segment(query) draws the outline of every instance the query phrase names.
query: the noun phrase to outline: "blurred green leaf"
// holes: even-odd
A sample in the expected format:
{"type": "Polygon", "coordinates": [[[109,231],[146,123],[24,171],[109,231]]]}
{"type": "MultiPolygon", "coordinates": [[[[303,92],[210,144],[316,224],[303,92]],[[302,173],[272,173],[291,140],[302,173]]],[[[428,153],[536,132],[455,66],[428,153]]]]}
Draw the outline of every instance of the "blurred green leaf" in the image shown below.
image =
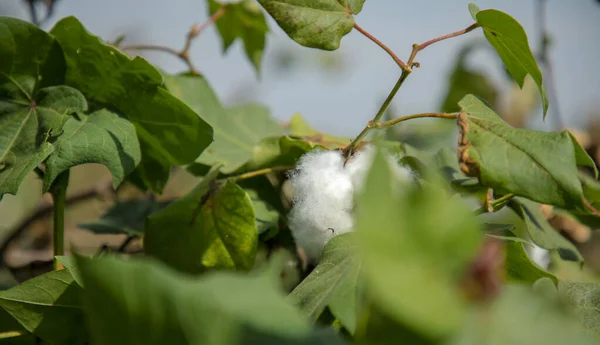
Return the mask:
{"type": "Polygon", "coordinates": [[[145,221],[148,216],[161,210],[169,205],[172,201],[161,201],[146,199],[134,200],[119,201],[101,216],[97,221],[78,224],[78,227],[85,229],[97,234],[126,234],[132,236],[143,236],[144,232],[144,227],[145,221]]]}
{"type": "Polygon", "coordinates": [[[300,114],[294,114],[291,119],[289,125],[290,136],[309,141],[315,144],[323,146],[329,149],[334,149],[346,147],[353,139],[349,138],[324,134],[316,130],[305,121],[300,114]]]}
{"type": "Polygon", "coordinates": [[[461,109],[458,103],[464,97],[469,94],[475,95],[493,107],[495,106],[498,92],[490,79],[486,75],[471,70],[465,66],[465,61],[468,55],[472,50],[472,46],[467,46],[460,51],[453,71],[450,77],[445,98],[441,106],[441,111],[446,113],[459,112],[461,109]]]}
{"type": "Polygon", "coordinates": [[[0,306],[13,316],[26,329],[42,339],[49,342],[61,344],[72,343],[82,343],[86,338],[86,333],[83,321],[83,313],[79,301],[81,289],[68,270],[58,270],[31,279],[8,290],[0,291],[0,306]]]}
{"type": "Polygon", "coordinates": [[[252,155],[249,161],[243,167],[238,170],[243,171],[248,171],[255,170],[277,166],[294,166],[302,155],[316,148],[324,148],[321,146],[308,141],[290,138],[289,136],[275,137],[265,138],[253,148],[252,155]]]}
{"type": "Polygon", "coordinates": [[[432,187],[420,189],[415,186],[394,181],[384,158],[380,152],[376,157],[365,185],[365,192],[357,198],[356,222],[359,235],[358,244],[364,255],[363,271],[365,275],[370,298],[385,312],[397,321],[410,327],[429,338],[441,338],[454,332],[463,323],[467,308],[460,296],[458,285],[466,265],[476,253],[482,236],[477,220],[465,204],[450,199],[443,189],[432,187]],[[401,195],[395,194],[394,190],[402,190],[401,195]]]}
{"type": "Polygon", "coordinates": [[[491,303],[479,306],[471,311],[469,321],[464,323],[463,331],[448,344],[451,345],[486,345],[509,344],[533,344],[556,345],[568,344],[589,345],[596,343],[584,330],[570,313],[555,301],[532,291],[528,286],[507,285],[504,293],[491,303]]]}
{"type": "Polygon", "coordinates": [[[248,58],[253,65],[257,72],[259,72],[263,53],[265,46],[265,41],[266,35],[269,30],[264,16],[260,7],[253,0],[245,0],[235,3],[221,3],[215,0],[208,0],[210,14],[213,15],[221,9],[225,13],[215,22],[223,43],[223,51],[226,52],[234,41],[239,38],[243,41],[245,52],[248,58]]]}
{"type": "Polygon", "coordinates": [[[252,189],[243,189],[252,202],[254,210],[258,234],[263,238],[269,238],[278,232],[279,228],[280,213],[265,201],[261,199],[258,192],[252,189]]]}
{"type": "Polygon", "coordinates": [[[280,27],[288,34],[291,39],[304,46],[326,50],[335,50],[339,48],[341,38],[352,30],[354,23],[354,15],[361,11],[365,0],[257,0],[275,20],[280,27]]]}
{"type": "Polygon", "coordinates": [[[503,12],[491,9],[478,11],[470,5],[469,9],[477,22],[483,28],[484,34],[487,39],[495,49],[501,58],[509,72],[519,85],[522,88],[526,77],[529,73],[535,81],[540,91],[542,99],[544,119],[546,115],[548,107],[548,98],[545,90],[543,86],[542,74],[530,49],[526,33],[520,24],[514,18],[503,12]]]}
{"type": "Polygon", "coordinates": [[[212,141],[212,128],[183,103],[162,87],[162,78],[159,72],[145,60],[139,57],[131,59],[114,48],[105,44],[97,37],[89,33],[75,17],[67,17],[57,23],[50,33],[61,43],[67,63],[66,84],[77,88],[91,101],[116,109],[134,124],[141,145],[142,159],[133,178],[137,183],[156,192],[161,192],[168,177],[167,172],[172,165],[182,165],[192,163],[212,141]],[[157,168],[163,174],[156,174],[157,168]]]}
{"type": "Polygon", "coordinates": [[[550,278],[554,283],[558,283],[558,279],[554,275],[538,266],[530,259],[525,250],[524,245],[511,231],[506,231],[506,237],[510,239],[511,237],[515,239],[514,241],[509,240],[505,241],[506,258],[505,267],[508,281],[522,282],[532,284],[538,280],[545,277],[550,278]]]}
{"type": "Polygon", "coordinates": [[[469,176],[477,177],[484,186],[492,188],[497,192],[503,194],[513,193],[545,204],[549,204],[565,208],[573,208],[584,210],[583,193],[578,177],[576,153],[577,149],[568,131],[558,132],[544,132],[512,128],[501,119],[488,107],[473,95],[468,95],[459,103],[464,112],[459,115],[458,124],[460,132],[459,155],[463,170],[469,176]]]}
{"type": "Polygon", "coordinates": [[[214,179],[218,170],[212,170],[191,192],[171,204],[163,210],[151,215],[146,223],[144,245],[147,254],[156,258],[183,272],[198,273],[212,267],[229,268],[245,271],[250,270],[254,264],[257,248],[258,234],[252,202],[244,190],[231,181],[221,185],[214,179]]]}
{"type": "Polygon", "coordinates": [[[214,131],[214,141],[195,162],[210,166],[217,164],[222,164],[221,172],[230,173],[236,170],[249,160],[253,153],[253,149],[263,138],[277,136],[283,134],[283,128],[271,117],[267,108],[256,104],[252,104],[226,109],[221,106],[216,96],[204,78],[199,76],[171,76],[165,78],[165,83],[171,92],[187,104],[212,126],[214,131]]]}
{"type": "Polygon", "coordinates": [[[541,211],[538,204],[529,200],[522,198],[513,198],[508,205],[520,218],[524,220],[527,232],[532,241],[539,246],[545,249],[552,250],[556,250],[563,260],[583,262],[583,258],[576,247],[568,240],[555,230],[547,221],[541,211]]]}
{"type": "Polygon", "coordinates": [[[217,345],[240,344],[310,344],[309,340],[325,344],[329,341],[338,343],[330,332],[320,341],[321,335],[312,334],[310,325],[294,307],[286,301],[281,291],[277,290],[275,278],[267,275],[246,276],[230,273],[215,273],[195,279],[176,273],[151,260],[138,260],[121,261],[114,258],[104,258],[95,260],[80,259],[78,263],[81,269],[85,285],[84,299],[92,341],[95,345],[144,344],[213,344],[217,345]]]}
{"type": "Polygon", "coordinates": [[[337,235],[329,241],[324,248],[319,262],[316,268],[294,289],[290,295],[291,300],[300,305],[309,318],[315,320],[319,317],[327,306],[331,312],[351,334],[355,332],[358,308],[357,288],[360,263],[356,253],[356,246],[353,241],[355,233],[337,235]]]}
{"type": "Polygon", "coordinates": [[[111,172],[113,179],[113,184],[115,188],[132,172],[140,161],[141,155],[139,145],[134,127],[130,122],[107,110],[103,109],[88,115],[78,112],[76,116],[69,118],[64,125],[62,133],[53,144],[56,149],[46,162],[46,169],[44,177],[44,191],[48,190],[51,184],[60,173],[74,166],[87,163],[97,163],[105,165],[111,172]]]}
{"type": "Polygon", "coordinates": [[[588,283],[580,283],[561,281],[558,285],[560,294],[565,297],[568,302],[576,308],[581,323],[595,335],[598,340],[600,340],[600,285],[588,283]]]}

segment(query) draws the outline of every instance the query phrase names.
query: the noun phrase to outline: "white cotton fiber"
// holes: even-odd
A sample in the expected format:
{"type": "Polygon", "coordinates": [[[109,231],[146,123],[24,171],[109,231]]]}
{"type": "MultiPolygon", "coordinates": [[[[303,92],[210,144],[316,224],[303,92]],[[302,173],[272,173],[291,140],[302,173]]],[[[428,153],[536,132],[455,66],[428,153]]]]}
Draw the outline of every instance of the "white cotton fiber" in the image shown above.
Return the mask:
{"type": "MultiPolygon", "coordinates": [[[[355,154],[344,167],[344,159],[339,151],[329,151],[315,150],[304,155],[290,176],[290,181],[294,191],[293,206],[289,216],[289,225],[297,245],[303,248],[308,260],[313,263],[317,261],[324,246],[333,236],[353,231],[353,219],[352,212],[354,192],[360,190],[372,163],[376,149],[372,146],[367,146],[361,151],[355,154]]],[[[393,157],[389,156],[389,163],[398,178],[407,180],[411,174],[409,170],[397,164],[393,157]]]]}

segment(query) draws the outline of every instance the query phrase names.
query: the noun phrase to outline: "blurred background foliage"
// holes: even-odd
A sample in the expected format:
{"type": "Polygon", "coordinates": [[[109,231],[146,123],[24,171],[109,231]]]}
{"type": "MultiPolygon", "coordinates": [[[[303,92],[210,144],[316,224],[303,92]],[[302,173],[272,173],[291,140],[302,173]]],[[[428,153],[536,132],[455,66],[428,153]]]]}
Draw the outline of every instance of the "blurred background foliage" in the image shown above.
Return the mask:
{"type": "MultiPolygon", "coordinates": [[[[551,109],[545,124],[541,121],[538,91],[529,77],[522,89],[504,72],[501,61],[490,52],[482,37],[461,38],[427,51],[420,58],[421,66],[385,115],[389,119],[419,111],[455,112],[459,110],[457,103],[465,94],[475,94],[487,102],[512,126],[548,130],[570,129],[597,164],[600,160],[600,106],[597,96],[600,85],[600,47],[593,32],[600,32],[600,7],[593,1],[564,2],[545,0],[502,2],[489,0],[476,3],[509,11],[523,24],[540,63],[550,95],[551,109]]],[[[241,43],[234,44],[234,51],[222,56],[217,37],[210,28],[194,45],[190,55],[227,107],[258,100],[268,105],[285,128],[289,126],[293,114],[300,112],[312,126],[324,132],[349,137],[354,136],[372,115],[398,73],[388,58],[360,36],[350,35],[340,51],[326,52],[303,48],[288,40],[273,22],[269,21],[271,32],[268,36],[263,70],[257,77],[241,52],[241,43]]],[[[63,16],[73,14],[110,43],[120,38],[128,44],[163,43],[168,46],[179,46],[189,25],[207,17],[204,1],[178,1],[167,5],[149,1],[103,2],[64,0],[0,2],[0,15],[9,15],[37,21],[46,29],[63,16]]],[[[66,245],[87,254],[102,250],[118,250],[124,243],[133,253],[141,247],[139,239],[123,242],[129,237],[111,230],[123,218],[117,214],[115,224],[108,213],[98,224],[97,219],[119,202],[135,199],[148,199],[148,213],[190,190],[199,180],[185,169],[175,169],[162,195],[158,196],[143,193],[128,185],[111,192],[109,171],[101,165],[85,165],[72,168],[69,195],[83,199],[67,209],[66,245]]],[[[6,196],[0,205],[0,238],[4,260],[0,273],[0,287],[5,288],[51,268],[51,226],[48,195],[39,195],[41,181],[32,173],[15,196],[6,196]]],[[[428,1],[410,7],[415,15],[403,16],[406,1],[391,0],[371,4],[358,18],[364,26],[372,26],[382,39],[403,53],[416,41],[460,28],[469,21],[465,1],[434,2],[428,1]],[[430,20],[436,25],[419,24],[415,17],[430,20]],[[428,6],[439,6],[438,15],[425,10],[428,6]]],[[[407,122],[388,129],[384,135],[389,139],[402,141],[423,152],[437,152],[441,147],[456,147],[455,123],[436,119],[407,122]]],[[[561,277],[585,274],[594,277],[600,269],[600,234],[572,218],[558,213],[546,212],[547,216],[554,228],[572,241],[585,256],[587,269],[583,274],[563,263],[564,267],[555,267],[561,277]]],[[[160,53],[143,51],[139,53],[170,73],[182,70],[181,62],[160,53]]],[[[522,224],[517,217],[506,211],[487,216],[489,222],[522,224]]],[[[301,277],[291,264],[285,286],[293,287],[301,277]]]]}

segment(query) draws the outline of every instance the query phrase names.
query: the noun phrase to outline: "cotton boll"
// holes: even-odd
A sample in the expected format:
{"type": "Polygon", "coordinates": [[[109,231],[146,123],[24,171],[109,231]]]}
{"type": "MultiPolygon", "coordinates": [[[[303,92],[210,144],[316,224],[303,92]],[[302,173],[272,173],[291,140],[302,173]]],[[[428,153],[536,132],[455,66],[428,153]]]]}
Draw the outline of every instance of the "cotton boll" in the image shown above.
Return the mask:
{"type": "Polygon", "coordinates": [[[333,236],[351,231],[353,223],[351,214],[353,190],[351,179],[344,170],[344,159],[338,151],[313,151],[303,156],[296,168],[290,176],[291,185],[294,190],[293,207],[289,217],[289,225],[297,244],[304,249],[308,259],[312,262],[317,262],[322,249],[329,239],[333,236]]]}
{"type": "MultiPolygon", "coordinates": [[[[313,263],[317,262],[324,246],[333,236],[353,231],[353,220],[352,211],[354,192],[362,188],[364,181],[373,161],[376,148],[371,144],[356,153],[344,166],[344,158],[339,151],[313,151],[302,156],[296,168],[290,175],[290,182],[294,191],[293,206],[289,216],[289,225],[297,245],[303,248],[308,260],[313,263]]],[[[409,181],[411,176],[411,171],[399,165],[391,155],[387,155],[388,163],[397,180],[409,181]]]]}

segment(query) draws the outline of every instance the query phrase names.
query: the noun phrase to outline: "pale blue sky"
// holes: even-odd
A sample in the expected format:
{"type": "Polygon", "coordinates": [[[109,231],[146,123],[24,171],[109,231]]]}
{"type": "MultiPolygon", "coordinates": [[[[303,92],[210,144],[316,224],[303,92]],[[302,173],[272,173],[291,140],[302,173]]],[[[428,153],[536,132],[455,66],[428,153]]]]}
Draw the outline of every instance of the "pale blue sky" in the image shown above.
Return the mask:
{"type": "MultiPolygon", "coordinates": [[[[333,53],[326,53],[302,47],[294,43],[272,22],[264,59],[262,77],[258,79],[243,53],[240,44],[236,44],[224,57],[221,53],[221,43],[214,29],[207,30],[195,41],[191,52],[194,62],[211,83],[221,99],[227,104],[241,96],[267,104],[278,119],[285,120],[298,111],[313,125],[324,131],[351,136],[356,134],[373,115],[381,101],[395,82],[400,72],[392,60],[381,50],[359,33],[353,31],[343,39],[341,49],[333,53]],[[278,53],[287,49],[300,60],[300,69],[281,74],[277,67],[278,53]],[[345,67],[342,74],[314,67],[324,54],[337,54],[345,67]]],[[[569,126],[583,126],[590,110],[600,108],[600,5],[595,0],[549,0],[547,11],[548,26],[554,42],[551,53],[554,64],[561,110],[569,126]]],[[[46,28],[63,16],[74,15],[91,31],[105,39],[113,39],[121,33],[130,33],[128,43],[151,43],[180,48],[190,24],[203,22],[207,17],[204,0],[173,0],[169,1],[147,0],[60,0],[56,8],[56,13],[46,28]]],[[[472,23],[466,0],[427,0],[415,1],[393,0],[371,0],[366,2],[362,13],[357,16],[357,23],[391,47],[405,61],[413,44],[464,28],[472,23]]],[[[456,54],[464,43],[484,36],[478,29],[471,34],[434,45],[421,53],[418,58],[423,66],[412,74],[399,94],[396,103],[404,114],[436,110],[456,54]]],[[[533,49],[537,48],[539,34],[535,25],[535,0],[477,0],[481,9],[494,8],[505,11],[521,22],[529,36],[533,49]]],[[[476,66],[490,71],[499,84],[503,79],[497,58],[492,53],[479,53],[471,60],[476,66]]],[[[146,53],[146,58],[170,72],[181,71],[186,67],[175,58],[159,53],[146,53]]],[[[5,14],[28,18],[21,0],[14,0],[13,4],[2,3],[5,14]]]]}

